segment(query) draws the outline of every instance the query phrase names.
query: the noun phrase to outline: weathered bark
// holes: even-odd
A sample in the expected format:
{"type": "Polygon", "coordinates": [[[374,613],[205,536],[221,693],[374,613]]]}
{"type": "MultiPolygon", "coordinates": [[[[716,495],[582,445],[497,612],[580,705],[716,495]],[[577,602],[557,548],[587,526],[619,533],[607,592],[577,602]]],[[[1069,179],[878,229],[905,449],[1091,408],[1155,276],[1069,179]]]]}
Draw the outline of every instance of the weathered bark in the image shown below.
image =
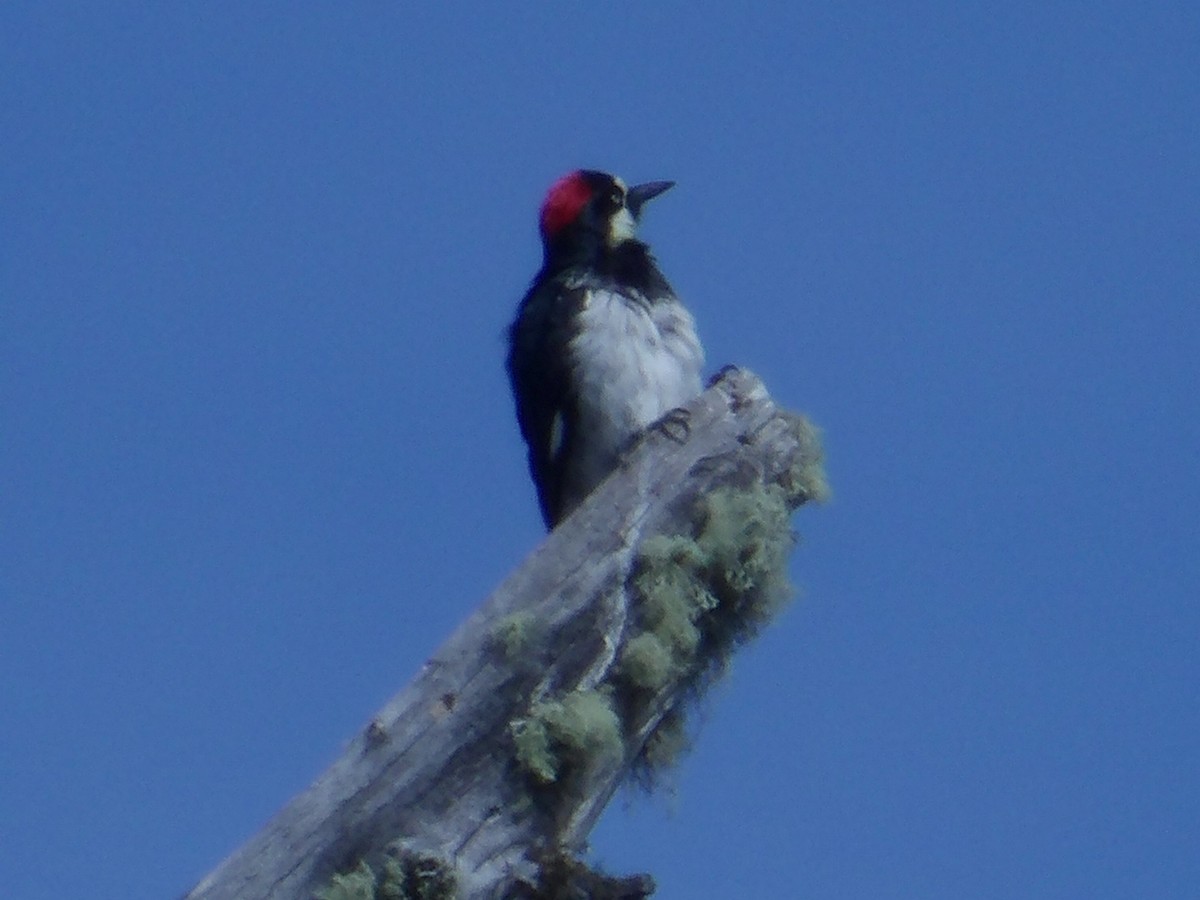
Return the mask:
{"type": "MultiPolygon", "coordinates": [[[[424,665],[417,677],[374,717],[330,769],[187,895],[187,900],[307,899],[362,861],[377,867],[390,844],[410,859],[431,857],[455,878],[457,897],[549,896],[553,891],[540,881],[549,858],[580,847],[618,785],[642,759],[650,736],[686,693],[694,693],[733,642],[753,630],[755,613],[733,639],[703,629],[722,603],[740,617],[728,585],[718,586],[687,617],[697,621],[694,644],[650,655],[652,675],[635,668],[629,642],[655,625],[639,608],[646,585],[637,580],[644,542],[653,535],[696,535],[703,527],[705,498],[720,490],[769,492],[791,509],[820,493],[819,447],[803,419],[777,410],[756,376],[729,369],[681,416],[668,417],[632,449],[623,465],[527,559],[424,665]],[[583,717],[575,735],[564,721],[577,713],[583,717]]],[[[639,649],[684,643],[660,628],[639,649]]],[[[695,563],[692,584],[700,584],[713,565],[695,563]]]]}

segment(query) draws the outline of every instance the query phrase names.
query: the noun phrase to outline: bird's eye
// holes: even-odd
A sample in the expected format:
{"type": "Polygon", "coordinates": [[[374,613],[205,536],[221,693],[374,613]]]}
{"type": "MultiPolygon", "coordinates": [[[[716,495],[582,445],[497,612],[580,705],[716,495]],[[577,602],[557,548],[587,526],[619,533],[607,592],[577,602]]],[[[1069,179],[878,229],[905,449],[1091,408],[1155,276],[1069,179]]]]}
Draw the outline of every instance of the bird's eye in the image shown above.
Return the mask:
{"type": "Polygon", "coordinates": [[[619,208],[624,205],[625,198],[623,193],[619,191],[614,191],[611,196],[610,199],[614,207],[619,208]]]}

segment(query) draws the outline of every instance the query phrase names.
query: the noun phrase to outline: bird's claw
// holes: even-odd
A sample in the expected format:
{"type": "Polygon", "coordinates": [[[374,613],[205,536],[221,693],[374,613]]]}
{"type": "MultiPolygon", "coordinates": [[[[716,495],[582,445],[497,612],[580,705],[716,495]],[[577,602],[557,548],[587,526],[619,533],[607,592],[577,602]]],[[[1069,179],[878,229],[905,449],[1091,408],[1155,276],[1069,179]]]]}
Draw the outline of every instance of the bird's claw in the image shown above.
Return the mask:
{"type": "Polygon", "coordinates": [[[713,375],[707,383],[706,388],[711,388],[727,376],[740,371],[738,366],[731,364],[726,364],[713,375]]]}
{"type": "Polygon", "coordinates": [[[684,443],[690,435],[690,413],[686,408],[678,407],[670,410],[654,423],[651,427],[661,433],[667,438],[680,444],[684,443]]]}

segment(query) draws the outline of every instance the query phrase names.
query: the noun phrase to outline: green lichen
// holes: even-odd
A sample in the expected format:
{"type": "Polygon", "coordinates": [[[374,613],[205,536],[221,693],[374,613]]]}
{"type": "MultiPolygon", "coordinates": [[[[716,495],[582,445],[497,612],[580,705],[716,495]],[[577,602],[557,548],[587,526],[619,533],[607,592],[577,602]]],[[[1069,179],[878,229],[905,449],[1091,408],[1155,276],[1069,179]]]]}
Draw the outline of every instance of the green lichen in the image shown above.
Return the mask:
{"type": "Polygon", "coordinates": [[[645,691],[656,691],[666,686],[677,669],[677,664],[670,649],[652,632],[645,632],[634,637],[628,641],[622,654],[619,669],[620,677],[634,688],[645,691]]]}
{"type": "Polygon", "coordinates": [[[651,653],[660,646],[670,655],[671,669],[688,672],[722,664],[732,644],[770,618],[790,592],[786,571],[786,558],[794,543],[790,525],[790,507],[787,493],[780,487],[755,484],[745,488],[719,488],[710,494],[697,506],[695,535],[653,536],[642,545],[632,586],[640,601],[638,611],[640,634],[628,642],[621,657],[621,676],[634,686],[648,687],[655,677],[663,677],[665,665],[651,653]],[[643,635],[651,635],[656,643],[641,640],[643,635]]]}
{"type": "Polygon", "coordinates": [[[639,549],[639,559],[646,568],[657,569],[673,567],[688,569],[695,568],[703,563],[703,557],[695,542],[683,535],[655,535],[645,539],[639,549]]]}
{"type": "Polygon", "coordinates": [[[637,757],[634,774],[640,785],[653,787],[662,771],[674,765],[690,746],[686,710],[709,682],[723,671],[734,648],[768,622],[791,592],[785,563],[795,540],[790,527],[791,497],[783,486],[754,484],[744,488],[722,487],[710,493],[697,505],[691,534],[649,538],[641,546],[631,585],[637,598],[634,632],[623,647],[617,669],[624,711],[635,716],[640,696],[667,688],[673,678],[682,677],[685,702],[672,708],[655,727],[637,757]]]}
{"type": "Polygon", "coordinates": [[[790,592],[786,569],[787,557],[795,542],[790,527],[790,511],[785,493],[780,487],[756,485],[744,489],[720,489],[707,496],[702,528],[696,540],[705,560],[705,572],[727,611],[745,619],[728,624],[751,627],[770,617],[790,592]]]}
{"type": "Polygon", "coordinates": [[[398,844],[388,847],[377,873],[364,859],[353,871],[334,875],[329,885],[316,893],[318,900],[453,900],[456,892],[456,883],[453,874],[446,865],[436,858],[410,852],[398,844]]]}
{"type": "Polygon", "coordinates": [[[678,708],[673,708],[664,715],[650,735],[635,762],[634,773],[641,784],[646,787],[653,787],[661,773],[673,768],[691,748],[691,736],[688,730],[686,715],[678,708]]]}
{"type": "Polygon", "coordinates": [[[786,493],[789,505],[794,508],[806,502],[822,503],[829,500],[831,493],[824,471],[820,431],[804,417],[787,411],[781,411],[780,415],[788,420],[797,439],[807,451],[796,454],[790,468],[778,478],[778,484],[786,493]]]}
{"type": "Polygon", "coordinates": [[[685,536],[655,536],[646,540],[640,549],[637,572],[632,586],[642,601],[639,611],[642,626],[654,635],[678,663],[687,665],[697,652],[702,636],[696,623],[706,611],[715,608],[717,600],[708,589],[702,577],[704,561],[701,549],[696,542],[685,536]]]}
{"type": "Polygon", "coordinates": [[[539,782],[548,783],[559,781],[570,771],[585,771],[600,762],[619,758],[624,749],[621,725],[608,692],[597,690],[575,690],[560,699],[537,702],[531,707],[529,715],[512,723],[510,729],[514,742],[518,763],[539,782]]]}
{"type": "Polygon", "coordinates": [[[361,861],[355,869],[349,872],[334,875],[329,885],[316,893],[318,900],[375,900],[375,892],[376,882],[374,873],[371,868],[365,861],[361,861]]]}
{"type": "Polygon", "coordinates": [[[411,853],[392,847],[385,858],[377,895],[378,900],[452,900],[456,895],[456,883],[453,873],[438,859],[411,853]]]}
{"type": "Polygon", "coordinates": [[[544,721],[533,714],[510,723],[510,732],[514,743],[515,753],[518,764],[536,780],[545,784],[557,781],[559,761],[554,749],[549,732],[544,721]]]}
{"type": "Polygon", "coordinates": [[[529,611],[519,611],[502,618],[492,627],[490,635],[490,644],[497,649],[505,660],[512,664],[523,664],[528,662],[533,648],[540,634],[535,617],[529,611]]]}

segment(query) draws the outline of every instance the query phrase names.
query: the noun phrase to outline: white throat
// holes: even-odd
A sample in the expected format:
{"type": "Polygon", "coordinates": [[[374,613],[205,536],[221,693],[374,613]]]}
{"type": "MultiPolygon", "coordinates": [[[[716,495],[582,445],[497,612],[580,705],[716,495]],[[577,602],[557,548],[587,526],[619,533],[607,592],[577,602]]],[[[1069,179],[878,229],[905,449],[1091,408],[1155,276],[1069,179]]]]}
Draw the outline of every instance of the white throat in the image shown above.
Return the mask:
{"type": "Polygon", "coordinates": [[[610,219],[608,238],[609,246],[614,247],[633,238],[636,234],[637,224],[634,218],[627,208],[623,207],[610,219]]]}

